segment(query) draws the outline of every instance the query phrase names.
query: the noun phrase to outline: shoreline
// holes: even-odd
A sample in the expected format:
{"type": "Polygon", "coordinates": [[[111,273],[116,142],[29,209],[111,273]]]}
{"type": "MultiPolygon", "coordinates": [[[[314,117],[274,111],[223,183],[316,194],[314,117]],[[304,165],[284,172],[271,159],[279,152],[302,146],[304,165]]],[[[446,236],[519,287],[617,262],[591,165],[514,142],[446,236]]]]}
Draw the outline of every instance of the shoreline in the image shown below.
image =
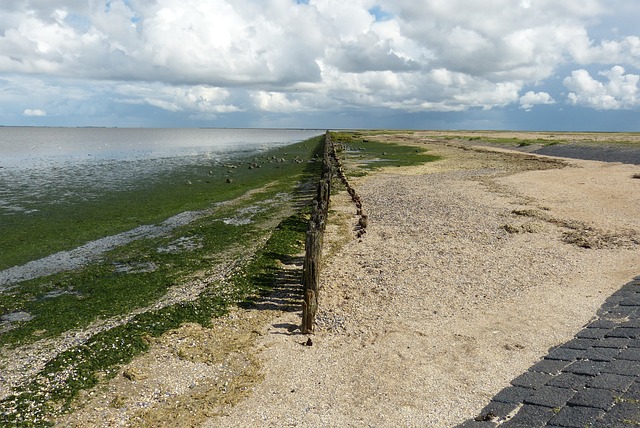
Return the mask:
{"type": "MultiPolygon", "coordinates": [[[[271,151],[274,159],[261,159],[259,168],[245,163],[244,168],[227,166],[234,175],[234,183],[221,182],[227,195],[242,194],[221,202],[210,199],[220,198],[220,194],[206,195],[208,199],[189,202],[211,207],[197,212],[187,210],[154,226],[142,226],[124,233],[125,242],[113,240],[123,235],[109,236],[67,252],[53,254],[53,272],[21,283],[0,295],[0,331],[3,346],[0,350],[0,397],[2,404],[1,421],[18,425],[39,424],[61,411],[78,392],[113,374],[117,368],[145,350],[157,335],[176,329],[183,322],[208,325],[212,317],[223,315],[229,306],[261,292],[265,284],[249,279],[262,274],[261,281],[267,281],[275,261],[261,255],[265,248],[276,254],[286,249],[296,232],[290,230],[297,214],[308,198],[308,182],[316,166],[312,154],[319,140],[317,138],[271,151]],[[60,267],[59,257],[76,265],[60,267]],[[270,237],[284,235],[279,242],[269,244],[270,237]],[[285,152],[276,162],[276,155],[284,151],[289,153],[285,161],[285,152]],[[240,183],[245,175],[256,175],[240,183]]],[[[201,187],[212,190],[202,179],[201,187]]]]}
{"type": "MultiPolygon", "coordinates": [[[[441,161],[413,167],[387,168],[352,180],[369,215],[368,233],[360,240],[353,239],[353,207],[343,192],[334,196],[327,237],[318,327],[311,346],[301,346],[308,339],[297,331],[299,312],[266,303],[286,299],[292,284],[267,298],[263,309],[236,309],[207,328],[187,324],[153,341],[150,352],[121,367],[120,374],[100,387],[107,393],[82,393],[75,412],[58,420],[58,426],[145,426],[169,426],[177,420],[192,426],[332,426],[449,426],[475,416],[492,395],[553,345],[563,341],[592,316],[601,301],[626,282],[619,281],[640,269],[636,246],[623,231],[640,232],[632,202],[610,216],[617,200],[638,194],[619,188],[624,173],[630,182],[634,166],[563,160],[473,146],[477,142],[429,142],[426,134],[414,133],[405,135],[367,136],[373,140],[397,141],[431,149],[429,154],[445,156],[441,161]],[[564,241],[571,223],[581,233],[592,227],[597,235],[582,237],[595,245],[589,249],[564,241]],[[589,198],[598,188],[612,197],[594,205],[589,198]],[[224,356],[215,352],[215,346],[225,350],[224,356]],[[132,380],[124,374],[139,373],[132,380]],[[515,211],[536,215],[519,216],[515,211]],[[583,192],[572,199],[571,192],[583,192]]],[[[283,274],[294,279],[299,266],[292,260],[283,262],[283,274]]]]}

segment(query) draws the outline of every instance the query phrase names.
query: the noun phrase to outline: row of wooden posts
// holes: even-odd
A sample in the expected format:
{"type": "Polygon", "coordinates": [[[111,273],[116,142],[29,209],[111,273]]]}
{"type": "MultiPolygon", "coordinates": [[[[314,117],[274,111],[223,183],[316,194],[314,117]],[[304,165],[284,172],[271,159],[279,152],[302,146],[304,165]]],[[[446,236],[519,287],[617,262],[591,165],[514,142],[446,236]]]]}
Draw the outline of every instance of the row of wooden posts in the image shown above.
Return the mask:
{"type": "Polygon", "coordinates": [[[359,216],[358,224],[356,227],[356,236],[359,238],[365,234],[368,222],[368,216],[364,213],[362,205],[362,200],[348,180],[344,171],[342,163],[337,154],[337,148],[335,142],[334,144],[333,157],[336,167],[337,174],[341,180],[342,184],[346,187],[347,191],[356,207],[356,215],[359,216]]]}
{"type": "Polygon", "coordinates": [[[360,218],[356,228],[358,238],[366,232],[367,222],[367,216],[363,212],[361,199],[347,180],[341,161],[336,152],[336,146],[328,130],[325,135],[322,163],[322,173],[317,186],[317,192],[306,236],[302,284],[303,284],[303,310],[301,330],[303,334],[313,333],[318,303],[320,272],[322,253],[323,238],[327,220],[334,167],[357,208],[357,214],[360,218]]]}

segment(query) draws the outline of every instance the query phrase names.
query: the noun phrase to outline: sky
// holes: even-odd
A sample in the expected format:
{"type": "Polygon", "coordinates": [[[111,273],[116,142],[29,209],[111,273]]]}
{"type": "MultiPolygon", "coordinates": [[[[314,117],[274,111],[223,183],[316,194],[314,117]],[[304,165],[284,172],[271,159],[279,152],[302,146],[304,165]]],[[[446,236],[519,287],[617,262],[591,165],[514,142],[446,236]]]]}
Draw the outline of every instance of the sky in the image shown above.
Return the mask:
{"type": "Polygon", "coordinates": [[[640,0],[147,0],[2,0],[0,7],[0,126],[241,127],[440,129],[486,129],[580,131],[640,131],[640,0]]]}

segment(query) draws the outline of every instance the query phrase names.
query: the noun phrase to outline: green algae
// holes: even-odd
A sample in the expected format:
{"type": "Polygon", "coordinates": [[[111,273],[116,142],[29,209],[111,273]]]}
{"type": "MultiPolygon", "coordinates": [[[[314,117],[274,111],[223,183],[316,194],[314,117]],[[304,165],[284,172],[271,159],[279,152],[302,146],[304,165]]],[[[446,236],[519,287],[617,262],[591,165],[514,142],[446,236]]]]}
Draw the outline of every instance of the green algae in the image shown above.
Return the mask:
{"type": "MultiPolygon", "coordinates": [[[[113,233],[153,221],[158,222],[178,212],[215,207],[210,213],[163,236],[138,240],[105,253],[95,262],[78,269],[24,282],[19,289],[0,297],[0,313],[22,310],[33,314],[33,319],[18,323],[13,329],[0,334],[0,343],[6,349],[60,336],[71,330],[82,330],[102,320],[126,320],[92,335],[90,339],[53,357],[42,370],[0,402],[0,424],[11,426],[46,426],[52,418],[69,411],[78,393],[116,375],[119,367],[149,349],[149,337],[157,337],[187,322],[208,326],[212,318],[226,313],[231,305],[238,304],[254,308],[276,283],[281,263],[291,259],[302,250],[312,194],[304,184],[315,180],[319,172],[319,162],[267,162],[261,167],[240,171],[242,164],[226,171],[222,193],[211,196],[206,178],[181,187],[146,192],[165,200],[169,206],[161,206],[163,214],[144,214],[145,199],[141,195],[130,197],[127,212],[97,231],[113,233]],[[195,298],[137,312],[140,308],[148,307],[166,295],[171,287],[208,277],[217,267],[225,267],[225,274],[207,284],[195,298]],[[262,168],[260,179],[252,173],[262,168]],[[290,199],[279,199],[283,194],[292,195],[290,199]],[[248,216],[250,221],[232,221],[248,216]],[[233,202],[214,205],[224,200],[233,202]]],[[[347,156],[364,173],[380,166],[407,166],[437,160],[418,147],[368,141],[357,135],[341,138],[347,156]]],[[[311,159],[317,154],[321,139],[283,148],[279,154],[269,154],[269,160],[277,160],[279,155],[311,159]]],[[[66,242],[56,241],[55,248],[71,248],[87,236],[66,242]]]]}
{"type": "MultiPolygon", "coordinates": [[[[53,356],[42,370],[0,402],[0,425],[23,426],[47,425],[50,418],[67,411],[79,391],[95,386],[100,380],[114,375],[118,367],[148,349],[148,337],[156,337],[187,322],[208,325],[212,318],[226,313],[230,305],[252,301],[272,287],[279,261],[301,251],[308,215],[305,208],[313,197],[307,184],[319,174],[319,163],[307,161],[315,158],[321,139],[317,138],[270,153],[262,168],[246,168],[259,174],[236,173],[225,191],[199,199],[196,192],[160,216],[154,215],[159,222],[177,210],[209,209],[206,214],[161,236],[140,239],[102,254],[99,259],[76,269],[22,282],[8,292],[0,294],[0,314],[22,311],[31,314],[31,319],[12,323],[10,330],[0,333],[0,343],[7,357],[29,344],[56,340],[71,331],[95,330],[87,341],[53,356]],[[196,288],[195,296],[158,304],[174,287],[196,288]],[[297,161],[268,161],[289,156],[297,161]],[[222,197],[235,198],[219,204],[222,197]]],[[[113,222],[120,228],[125,223],[113,222]]]]}

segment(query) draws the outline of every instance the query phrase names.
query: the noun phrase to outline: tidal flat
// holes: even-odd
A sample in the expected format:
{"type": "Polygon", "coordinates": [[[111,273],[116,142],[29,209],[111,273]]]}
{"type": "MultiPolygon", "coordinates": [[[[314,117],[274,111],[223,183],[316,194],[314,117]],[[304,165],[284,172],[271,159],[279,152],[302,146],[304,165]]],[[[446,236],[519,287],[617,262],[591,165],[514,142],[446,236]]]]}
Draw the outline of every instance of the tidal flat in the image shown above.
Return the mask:
{"type": "MultiPolygon", "coordinates": [[[[147,350],[155,338],[186,323],[195,323],[205,326],[236,304],[247,304],[272,288],[282,262],[303,250],[309,207],[315,193],[314,183],[320,171],[316,156],[321,147],[321,137],[273,149],[247,159],[193,166],[173,171],[161,180],[122,192],[115,192],[68,207],[42,202],[25,225],[3,223],[3,266],[24,266],[56,255],[62,260],[72,259],[75,251],[88,245],[87,254],[78,255],[77,264],[49,263],[53,269],[23,278],[5,279],[0,297],[1,328],[0,332],[1,423],[20,426],[45,425],[54,417],[69,411],[78,393],[113,378],[121,366],[147,350]],[[27,233],[37,237],[23,244],[20,237],[27,233]],[[105,239],[107,244],[97,247],[87,244],[105,239]]],[[[363,175],[378,165],[399,166],[432,160],[420,150],[397,145],[381,145],[339,133],[359,167],[353,170],[353,175],[363,175]]]]}

